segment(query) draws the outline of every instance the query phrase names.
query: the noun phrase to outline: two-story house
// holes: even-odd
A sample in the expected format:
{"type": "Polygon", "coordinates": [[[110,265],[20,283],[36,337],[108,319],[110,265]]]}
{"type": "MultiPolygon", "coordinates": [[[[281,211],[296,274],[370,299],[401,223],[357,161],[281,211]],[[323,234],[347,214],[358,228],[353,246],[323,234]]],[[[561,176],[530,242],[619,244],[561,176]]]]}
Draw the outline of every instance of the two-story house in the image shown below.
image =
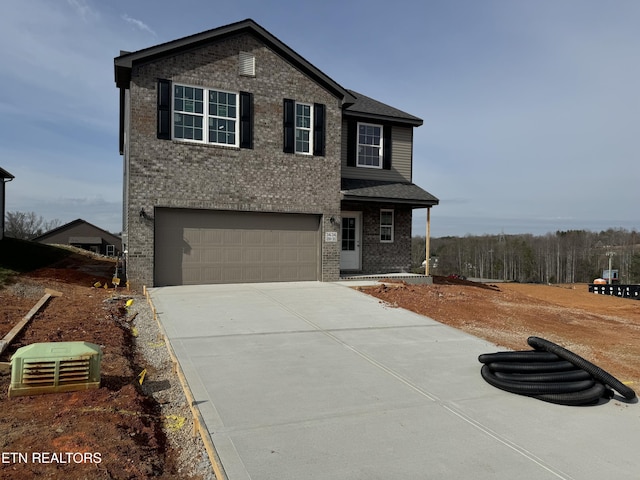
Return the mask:
{"type": "Polygon", "coordinates": [[[252,20],[246,20],[114,58],[115,80],[120,92],[120,152],[124,157],[123,249],[126,253],[127,277],[132,284],[154,286],[190,284],[314,280],[336,281],[344,271],[371,274],[406,270],[410,267],[412,209],[436,206],[438,199],[412,183],[413,128],[422,124],[422,120],[341,86],[252,20]]]}

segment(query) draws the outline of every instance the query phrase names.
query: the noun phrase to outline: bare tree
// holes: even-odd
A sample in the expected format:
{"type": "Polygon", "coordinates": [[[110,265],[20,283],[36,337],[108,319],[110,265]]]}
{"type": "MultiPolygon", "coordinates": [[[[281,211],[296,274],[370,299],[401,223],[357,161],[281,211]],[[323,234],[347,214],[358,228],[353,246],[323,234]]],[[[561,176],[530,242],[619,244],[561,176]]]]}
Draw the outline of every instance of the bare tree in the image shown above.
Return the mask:
{"type": "Polygon", "coordinates": [[[579,230],[559,231],[541,236],[534,236],[530,234],[512,235],[493,235],[433,238],[431,243],[433,256],[438,258],[438,271],[433,274],[457,273],[472,276],[499,278],[524,282],[564,283],[590,282],[608,268],[605,252],[615,253],[613,268],[619,270],[619,278],[624,282],[636,282],[640,280],[640,234],[634,230],[630,231],[619,228],[598,232],[579,230]]]}
{"type": "Polygon", "coordinates": [[[60,220],[56,219],[47,222],[42,216],[38,216],[35,212],[23,212],[15,211],[13,212],[6,212],[5,217],[5,236],[10,237],[27,240],[31,239],[61,225],[60,220]]]}

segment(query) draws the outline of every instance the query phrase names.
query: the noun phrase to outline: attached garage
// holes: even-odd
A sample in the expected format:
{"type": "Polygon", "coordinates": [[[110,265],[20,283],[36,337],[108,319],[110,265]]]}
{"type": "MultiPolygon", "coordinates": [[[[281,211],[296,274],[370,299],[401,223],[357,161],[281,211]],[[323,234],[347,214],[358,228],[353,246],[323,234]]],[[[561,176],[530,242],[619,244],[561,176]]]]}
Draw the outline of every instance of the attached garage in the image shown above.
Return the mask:
{"type": "Polygon", "coordinates": [[[319,279],[321,263],[320,244],[320,215],[245,212],[158,208],[155,212],[155,235],[154,282],[155,286],[235,283],[297,281],[314,281],[319,279]]]}

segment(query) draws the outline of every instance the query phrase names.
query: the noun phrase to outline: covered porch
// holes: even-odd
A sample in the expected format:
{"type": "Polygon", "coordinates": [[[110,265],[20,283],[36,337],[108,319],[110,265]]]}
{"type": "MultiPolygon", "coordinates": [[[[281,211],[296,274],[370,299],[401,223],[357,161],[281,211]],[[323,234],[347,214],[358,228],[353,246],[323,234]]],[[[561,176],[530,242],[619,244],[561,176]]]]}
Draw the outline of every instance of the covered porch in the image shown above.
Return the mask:
{"type": "MultiPolygon", "coordinates": [[[[439,203],[438,199],[413,183],[350,179],[343,178],[341,192],[341,241],[340,274],[341,278],[355,278],[364,276],[382,278],[391,274],[402,274],[407,275],[411,273],[411,257],[412,211],[417,208],[427,208],[427,258],[428,258],[430,219],[430,208],[439,203]]],[[[428,277],[428,270],[423,276],[428,277]]]]}

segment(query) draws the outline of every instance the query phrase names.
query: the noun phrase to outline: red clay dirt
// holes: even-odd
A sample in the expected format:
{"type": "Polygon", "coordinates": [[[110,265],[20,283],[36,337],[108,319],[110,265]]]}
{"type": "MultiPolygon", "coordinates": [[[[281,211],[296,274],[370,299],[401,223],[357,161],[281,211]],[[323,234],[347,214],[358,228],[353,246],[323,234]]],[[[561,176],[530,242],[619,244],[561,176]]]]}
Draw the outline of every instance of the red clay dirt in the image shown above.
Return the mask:
{"type": "Polygon", "coordinates": [[[434,277],[434,285],[409,285],[405,283],[387,283],[361,290],[392,306],[405,308],[499,345],[497,349],[530,350],[527,340],[528,336],[538,336],[557,343],[601,367],[638,392],[640,385],[640,301],[590,293],[587,284],[553,285],[502,283],[490,285],[442,277],[434,277]]]}
{"type": "Polygon", "coordinates": [[[111,282],[114,263],[74,254],[53,268],[46,268],[18,276],[15,283],[0,290],[0,339],[22,319],[42,296],[46,287],[61,292],[63,296],[51,298],[3,354],[0,361],[7,362],[18,347],[37,342],[66,341],[87,341],[100,345],[103,352],[101,367],[101,388],[92,390],[8,398],[7,393],[11,378],[5,364],[0,377],[0,479],[48,478],[83,479],[110,479],[185,478],[178,474],[173,452],[166,447],[166,438],[154,404],[143,395],[136,379],[141,369],[136,364],[135,348],[130,329],[123,322],[128,321],[124,301],[132,296],[122,289],[115,290],[111,282]],[[96,282],[109,282],[110,289],[94,288],[96,282]]]}
{"type": "MultiPolygon", "coordinates": [[[[126,328],[127,314],[124,304],[128,296],[125,290],[94,288],[94,283],[111,281],[113,263],[73,255],[58,265],[19,276],[15,284],[0,290],[0,337],[4,336],[44,294],[44,287],[59,291],[64,295],[51,299],[10,346],[0,359],[6,363],[18,347],[36,342],[63,341],[87,341],[100,345],[103,351],[101,388],[87,391],[7,398],[10,376],[5,370],[0,379],[0,479],[52,478],[81,479],[185,479],[178,471],[175,452],[168,447],[156,404],[142,393],[136,380],[140,371],[130,330],[126,328]],[[28,462],[17,461],[11,454],[28,455],[28,462]],[[59,457],[73,453],[73,458],[59,457]]],[[[588,293],[587,285],[546,286],[542,285],[502,284],[491,286],[458,280],[436,279],[436,284],[419,286],[390,283],[362,290],[391,305],[406,308],[510,349],[529,349],[526,338],[535,335],[554,341],[587,358],[637,389],[640,378],[640,305],[638,301],[588,293]]]]}

